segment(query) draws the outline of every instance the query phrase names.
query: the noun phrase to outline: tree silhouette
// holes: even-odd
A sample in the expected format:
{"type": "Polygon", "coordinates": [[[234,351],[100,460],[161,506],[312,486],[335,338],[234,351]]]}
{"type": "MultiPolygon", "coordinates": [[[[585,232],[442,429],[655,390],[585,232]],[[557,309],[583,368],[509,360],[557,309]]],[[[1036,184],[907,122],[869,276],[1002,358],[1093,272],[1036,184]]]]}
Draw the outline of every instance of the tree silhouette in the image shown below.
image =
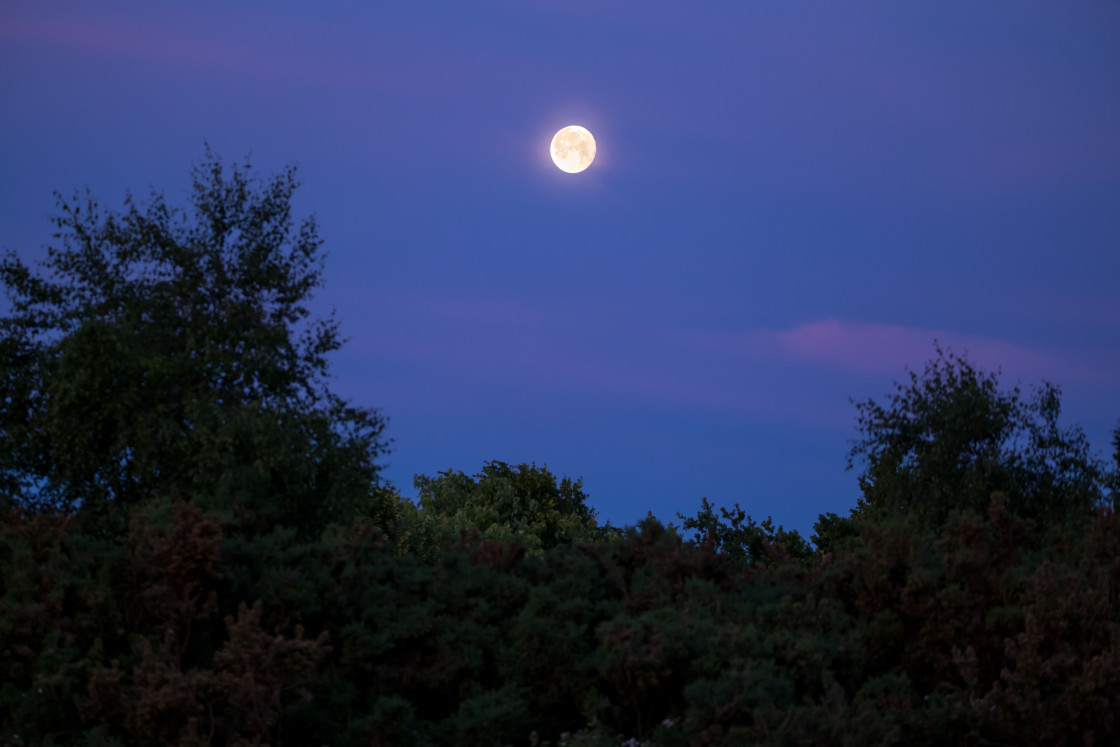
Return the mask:
{"type": "Polygon", "coordinates": [[[935,346],[937,354],[920,375],[911,371],[907,384],[899,383],[883,405],[872,400],[857,403],[859,438],[849,454],[849,468],[860,459],[867,465],[859,480],[863,492],[858,511],[871,519],[910,514],[928,525],[940,525],[952,511],[966,508],[984,512],[994,491],[1006,494],[1010,508],[1024,517],[1055,522],[1082,515],[1103,499],[1103,467],[1090,454],[1087,440],[1079,427],[1059,427],[1060,388],[1046,381],[1026,400],[1018,388],[1000,389],[996,374],[984,374],[964,358],[935,346]]]}
{"type": "Polygon", "coordinates": [[[298,184],[293,166],[264,181],[251,176],[249,163],[226,169],[207,146],[204,160],[193,169],[189,209],[174,209],[158,192],[142,207],[128,195],[123,212],[102,211],[89,193],[68,200],[58,196],[55,240],[37,273],[10,253],[0,265],[0,278],[13,302],[12,314],[0,320],[0,377],[8,394],[0,403],[0,480],[8,501],[24,507],[80,507],[84,515],[106,515],[114,505],[135,503],[157,491],[228,506],[236,502],[277,519],[314,524],[366,509],[379,477],[378,457],[385,453],[384,420],[378,411],[350,406],[326,387],[327,355],[342,344],[334,319],[312,320],[306,302],[322,280],[321,243],[314,218],[294,224],[290,200],[298,184]]]}

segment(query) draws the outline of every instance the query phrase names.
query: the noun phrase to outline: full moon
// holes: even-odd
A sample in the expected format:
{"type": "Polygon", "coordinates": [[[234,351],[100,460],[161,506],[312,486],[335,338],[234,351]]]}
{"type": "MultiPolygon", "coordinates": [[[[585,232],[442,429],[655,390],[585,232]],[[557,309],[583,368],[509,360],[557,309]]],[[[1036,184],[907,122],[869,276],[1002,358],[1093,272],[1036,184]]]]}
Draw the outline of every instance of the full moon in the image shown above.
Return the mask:
{"type": "Polygon", "coordinates": [[[596,153],[596,146],[594,138],[588,130],[578,125],[570,125],[559,130],[552,139],[550,149],[552,159],[558,168],[569,173],[578,173],[588,168],[593,161],[596,153]]]}

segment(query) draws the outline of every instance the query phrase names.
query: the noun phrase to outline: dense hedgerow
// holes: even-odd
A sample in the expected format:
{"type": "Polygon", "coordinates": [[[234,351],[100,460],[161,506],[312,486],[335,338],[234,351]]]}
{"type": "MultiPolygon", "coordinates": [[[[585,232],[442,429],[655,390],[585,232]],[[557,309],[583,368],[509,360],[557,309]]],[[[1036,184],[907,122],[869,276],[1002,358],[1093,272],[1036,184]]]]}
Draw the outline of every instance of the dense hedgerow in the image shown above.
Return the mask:
{"type": "Polygon", "coordinates": [[[631,736],[649,744],[818,744],[890,742],[1110,742],[1120,730],[1115,717],[1120,691],[1120,533],[1113,510],[1101,507],[1078,534],[1057,534],[1046,547],[1026,551],[1017,540],[1030,529],[996,495],[986,514],[959,512],[936,540],[926,540],[903,521],[865,529],[858,542],[805,563],[790,558],[767,565],[745,564],[649,519],[615,539],[559,546],[532,556],[521,541],[501,542],[470,532],[428,557],[397,552],[376,527],[333,525],[311,542],[282,527],[248,542],[235,538],[239,530],[186,503],[156,502],[133,517],[128,534],[116,541],[89,537],[66,515],[7,513],[0,529],[3,737],[8,743],[109,744],[528,744],[534,731],[541,743],[631,736]]]}

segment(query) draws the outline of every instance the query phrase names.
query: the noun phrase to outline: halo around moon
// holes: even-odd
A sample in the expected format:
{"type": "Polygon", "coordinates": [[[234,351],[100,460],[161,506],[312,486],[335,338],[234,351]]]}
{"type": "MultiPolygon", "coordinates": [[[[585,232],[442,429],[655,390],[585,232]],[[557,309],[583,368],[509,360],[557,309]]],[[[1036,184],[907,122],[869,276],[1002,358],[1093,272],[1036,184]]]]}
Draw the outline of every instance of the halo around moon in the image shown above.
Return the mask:
{"type": "Polygon", "coordinates": [[[571,125],[563,128],[556,133],[551,141],[550,150],[552,159],[558,168],[569,173],[578,173],[588,168],[594,160],[596,152],[596,144],[594,138],[588,130],[578,125],[571,125]]]}

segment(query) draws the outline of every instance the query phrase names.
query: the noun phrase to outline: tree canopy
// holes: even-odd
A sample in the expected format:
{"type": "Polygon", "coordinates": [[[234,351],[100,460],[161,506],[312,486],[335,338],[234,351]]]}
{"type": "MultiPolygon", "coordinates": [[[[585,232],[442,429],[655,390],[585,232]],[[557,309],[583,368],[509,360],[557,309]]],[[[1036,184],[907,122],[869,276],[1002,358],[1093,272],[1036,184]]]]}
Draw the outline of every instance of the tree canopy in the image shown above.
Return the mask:
{"type": "Polygon", "coordinates": [[[434,477],[417,475],[414,480],[420,506],[436,535],[448,540],[469,529],[475,529],[492,538],[508,540],[517,537],[526,542],[530,550],[540,550],[580,541],[590,541],[612,535],[611,527],[598,527],[595,512],[588,506],[581,480],[558,479],[545,467],[523,464],[515,467],[500,461],[491,461],[484,464],[481,472],[473,478],[460,471],[447,470],[434,477]]]}
{"type": "Polygon", "coordinates": [[[682,529],[696,531],[698,540],[713,549],[741,561],[752,564],[759,563],[770,565],[794,558],[808,558],[812,552],[810,545],[798,532],[785,529],[780,525],[775,528],[772,516],[759,524],[736,503],[733,509],[720,507],[718,516],[708,498],[702,498],[700,509],[695,517],[686,517],[678,512],[677,517],[682,519],[682,529]]]}
{"type": "Polygon", "coordinates": [[[1027,398],[1018,387],[1001,389],[996,373],[982,373],[966,358],[935,346],[936,354],[921,374],[911,371],[907,382],[895,384],[895,391],[882,403],[871,400],[857,403],[859,436],[849,453],[849,468],[862,461],[866,468],[858,478],[863,494],[856,512],[872,520],[908,515],[929,526],[940,526],[952,512],[965,509],[984,511],[994,491],[1006,495],[1009,508],[1025,518],[1055,522],[1085,515],[1104,499],[1106,470],[1090,452],[1088,442],[1079,426],[1060,426],[1060,388],[1045,381],[1027,398]]]}
{"type": "Polygon", "coordinates": [[[273,518],[315,523],[360,509],[380,480],[378,458],[386,452],[385,421],[378,411],[351,406],[326,387],[327,355],[341,345],[336,321],[311,318],[307,303],[322,280],[321,242],[313,217],[295,224],[290,200],[298,184],[293,166],[268,179],[255,178],[248,163],[228,168],[207,148],[205,158],[194,168],[188,209],[173,207],[157,192],[144,205],[127,196],[123,212],[103,211],[89,193],[57,199],[54,241],[36,273],[11,252],[0,265],[0,278],[12,302],[12,313],[0,320],[0,377],[7,393],[0,405],[0,482],[8,500],[23,506],[81,507],[84,514],[105,514],[111,506],[133,503],[156,491],[270,513],[273,518]]]}

